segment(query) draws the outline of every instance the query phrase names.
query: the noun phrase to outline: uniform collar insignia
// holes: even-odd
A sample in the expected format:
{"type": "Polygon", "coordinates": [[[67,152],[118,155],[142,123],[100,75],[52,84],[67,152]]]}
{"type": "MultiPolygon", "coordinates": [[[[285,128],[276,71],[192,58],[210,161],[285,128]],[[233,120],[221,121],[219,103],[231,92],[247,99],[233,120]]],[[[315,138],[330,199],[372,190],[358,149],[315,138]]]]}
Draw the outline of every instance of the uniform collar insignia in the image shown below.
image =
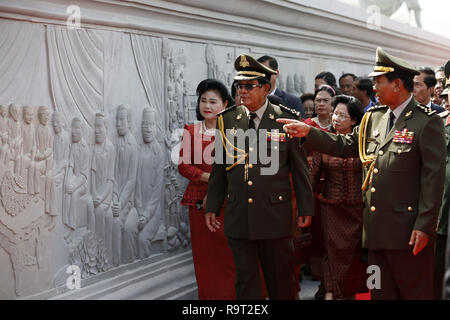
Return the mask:
{"type": "Polygon", "coordinates": [[[241,113],[237,115],[236,120],[240,120],[242,118],[242,114],[241,113]]]}
{"type": "Polygon", "coordinates": [[[411,116],[412,115],[412,111],[411,110],[409,111],[405,114],[405,118],[406,116],[407,118],[411,116]]]}
{"type": "Polygon", "coordinates": [[[376,138],[380,133],[381,132],[377,129],[373,131],[373,134],[376,138]]]}
{"type": "Polygon", "coordinates": [[[269,114],[269,118],[272,120],[276,119],[275,118],[273,114],[269,114]]]}

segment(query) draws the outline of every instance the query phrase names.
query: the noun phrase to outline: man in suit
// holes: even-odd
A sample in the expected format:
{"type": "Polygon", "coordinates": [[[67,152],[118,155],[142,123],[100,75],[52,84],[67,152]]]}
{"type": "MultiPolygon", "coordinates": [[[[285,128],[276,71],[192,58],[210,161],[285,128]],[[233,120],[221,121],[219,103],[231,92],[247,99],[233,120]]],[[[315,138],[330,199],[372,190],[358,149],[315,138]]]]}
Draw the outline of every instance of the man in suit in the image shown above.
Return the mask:
{"type": "Polygon", "coordinates": [[[237,86],[241,100],[241,105],[228,108],[218,115],[218,132],[215,147],[215,160],[209,178],[205,217],[208,228],[213,232],[220,228],[217,218],[225,199],[224,232],[232,251],[236,269],[236,299],[261,299],[259,264],[261,265],[270,299],[296,299],[296,286],[294,272],[295,260],[292,236],[292,209],[290,175],[291,173],[298,206],[298,223],[301,228],[309,226],[313,212],[313,197],[305,151],[301,148],[299,139],[289,139],[282,131],[282,125],[276,122],[277,118],[301,119],[299,112],[280,105],[274,105],[268,101],[267,96],[270,91],[270,76],[277,73],[248,55],[240,55],[235,62],[237,86]]]}
{"type": "Polygon", "coordinates": [[[274,95],[279,97],[283,100],[283,104],[288,107],[296,110],[300,113],[302,118],[306,118],[306,114],[303,106],[301,100],[297,97],[282,90],[277,87],[277,80],[279,76],[278,64],[277,60],[273,57],[265,55],[256,60],[272,70],[276,71],[276,73],[271,75],[270,80],[271,87],[271,91],[268,95],[274,95]]]}
{"type": "Polygon", "coordinates": [[[445,111],[444,108],[433,103],[432,102],[432,96],[434,93],[434,89],[437,82],[434,71],[428,67],[423,67],[419,69],[420,74],[416,75],[414,78],[414,87],[413,94],[415,99],[420,103],[430,108],[438,113],[445,111]]]}
{"type": "Polygon", "coordinates": [[[365,206],[363,222],[363,247],[368,249],[368,264],[378,266],[381,286],[372,290],[372,299],[433,299],[433,277],[434,255],[433,243],[438,215],[441,203],[445,172],[445,135],[442,120],[431,109],[417,103],[412,96],[414,75],[419,75],[418,71],[404,60],[388,54],[378,47],[375,70],[369,76],[374,77],[374,89],[381,105],[372,108],[365,115],[360,125],[348,136],[330,134],[293,120],[277,120],[286,124],[283,129],[290,135],[297,137],[306,137],[304,146],[322,152],[341,157],[345,157],[359,153],[364,165],[363,172],[365,180],[362,187],[365,206]]]}

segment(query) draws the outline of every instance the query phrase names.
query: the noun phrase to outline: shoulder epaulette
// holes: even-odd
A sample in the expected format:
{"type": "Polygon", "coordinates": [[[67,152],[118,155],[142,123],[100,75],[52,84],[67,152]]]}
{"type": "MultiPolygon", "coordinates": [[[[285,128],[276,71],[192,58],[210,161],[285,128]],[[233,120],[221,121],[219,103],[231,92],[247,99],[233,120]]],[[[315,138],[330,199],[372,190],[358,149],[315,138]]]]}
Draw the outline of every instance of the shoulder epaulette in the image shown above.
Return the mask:
{"type": "Polygon", "coordinates": [[[430,116],[435,113],[436,113],[436,111],[431,109],[431,108],[428,107],[419,103],[419,104],[416,105],[417,108],[429,116],[430,116]]]}
{"type": "Polygon", "coordinates": [[[278,105],[281,109],[282,110],[291,114],[297,117],[301,116],[300,112],[296,110],[285,106],[281,104],[278,105]]]}
{"type": "Polygon", "coordinates": [[[389,107],[385,105],[377,105],[373,106],[366,111],[371,111],[384,110],[389,107]]]}
{"type": "Polygon", "coordinates": [[[236,103],[235,105],[228,107],[221,111],[222,112],[217,113],[217,116],[221,115],[237,108],[237,107],[236,103]]]}
{"type": "Polygon", "coordinates": [[[444,111],[439,113],[438,116],[441,116],[439,117],[443,118],[447,117],[450,113],[448,110],[446,110],[444,111]]]}

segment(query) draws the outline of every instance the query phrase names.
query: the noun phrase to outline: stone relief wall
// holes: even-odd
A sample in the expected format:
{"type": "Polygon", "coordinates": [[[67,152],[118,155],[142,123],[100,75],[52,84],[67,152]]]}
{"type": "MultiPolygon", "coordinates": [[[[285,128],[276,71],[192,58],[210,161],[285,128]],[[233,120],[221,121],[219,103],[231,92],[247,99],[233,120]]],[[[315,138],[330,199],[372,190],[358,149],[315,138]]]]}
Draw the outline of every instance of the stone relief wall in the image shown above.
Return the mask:
{"type": "MultiPolygon", "coordinates": [[[[17,65],[14,73],[0,71],[0,154],[0,265],[3,271],[0,277],[0,298],[15,299],[66,285],[68,265],[78,265],[83,279],[156,254],[174,252],[188,247],[190,242],[188,210],[179,204],[188,181],[178,174],[177,159],[184,124],[196,121],[195,110],[197,98],[195,91],[198,82],[208,77],[218,78],[230,89],[234,74],[233,61],[238,54],[251,52],[255,57],[268,53],[279,59],[281,75],[279,87],[296,95],[312,90],[315,69],[306,58],[298,59],[246,47],[228,46],[93,29],[69,30],[61,26],[36,24],[0,19],[1,40],[19,36],[32,46],[24,53],[21,47],[0,47],[0,56],[6,64],[16,60],[11,52],[20,51],[25,67],[17,65]],[[24,81],[30,90],[19,91],[8,85],[3,91],[3,84],[24,81]],[[32,54],[37,50],[41,53],[37,58],[32,54]]],[[[339,68],[339,61],[326,61],[335,68],[339,68]]]]}

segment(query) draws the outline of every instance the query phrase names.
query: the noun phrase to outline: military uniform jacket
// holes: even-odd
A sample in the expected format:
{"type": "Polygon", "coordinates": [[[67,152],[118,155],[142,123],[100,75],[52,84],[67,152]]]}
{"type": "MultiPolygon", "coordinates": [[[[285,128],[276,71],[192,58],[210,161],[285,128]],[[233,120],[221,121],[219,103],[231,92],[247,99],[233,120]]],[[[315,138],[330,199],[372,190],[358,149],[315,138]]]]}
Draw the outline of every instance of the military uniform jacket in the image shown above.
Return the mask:
{"type": "MultiPolygon", "coordinates": [[[[386,132],[389,119],[388,107],[384,106],[371,108],[371,114],[367,124],[365,137],[360,137],[360,128],[356,127],[349,136],[335,135],[312,128],[305,142],[305,146],[329,154],[342,157],[354,156],[360,143],[367,156],[374,156],[374,162],[372,178],[363,194],[363,199],[365,204],[363,224],[363,247],[375,250],[393,250],[408,249],[412,230],[420,230],[431,236],[435,231],[442,195],[444,181],[446,153],[444,127],[441,119],[428,108],[419,105],[413,98],[403,111],[388,134],[386,132]],[[410,143],[398,142],[398,132],[405,129],[414,135],[410,143]]],[[[363,180],[367,177],[369,170],[369,165],[363,167],[363,180]]]]}
{"type": "Polygon", "coordinates": [[[446,153],[446,164],[445,179],[443,195],[441,208],[439,213],[437,233],[441,235],[447,235],[448,231],[448,221],[450,206],[450,161],[449,163],[450,155],[450,116],[448,111],[446,111],[447,116],[444,120],[446,145],[447,148],[446,153]]]}
{"type": "MultiPolygon", "coordinates": [[[[258,134],[256,139],[249,139],[245,145],[245,151],[249,153],[250,160],[247,172],[248,176],[245,180],[245,161],[227,171],[228,164],[214,163],[210,174],[207,197],[206,212],[213,212],[219,214],[224,200],[226,200],[224,218],[224,233],[228,237],[254,240],[283,238],[291,235],[293,216],[290,177],[292,172],[292,179],[298,207],[298,215],[312,216],[314,211],[313,206],[313,197],[305,151],[300,146],[299,138],[290,139],[284,133],[276,144],[274,134],[283,132],[283,125],[276,122],[277,118],[287,118],[300,119],[300,113],[282,106],[274,105],[269,102],[257,130],[258,134]],[[259,157],[252,163],[252,152],[257,152],[260,147],[266,149],[268,156],[275,152],[279,152],[279,163],[274,174],[261,174],[261,169],[271,166],[263,163],[259,157]],[[267,132],[271,132],[271,138],[267,137],[267,132]],[[266,144],[263,143],[262,139],[266,140],[266,144]]],[[[224,128],[232,131],[236,130],[246,132],[249,120],[243,105],[229,109],[222,113],[224,128]]],[[[215,153],[217,157],[218,148],[223,148],[220,132],[216,137],[215,153]]]]}

